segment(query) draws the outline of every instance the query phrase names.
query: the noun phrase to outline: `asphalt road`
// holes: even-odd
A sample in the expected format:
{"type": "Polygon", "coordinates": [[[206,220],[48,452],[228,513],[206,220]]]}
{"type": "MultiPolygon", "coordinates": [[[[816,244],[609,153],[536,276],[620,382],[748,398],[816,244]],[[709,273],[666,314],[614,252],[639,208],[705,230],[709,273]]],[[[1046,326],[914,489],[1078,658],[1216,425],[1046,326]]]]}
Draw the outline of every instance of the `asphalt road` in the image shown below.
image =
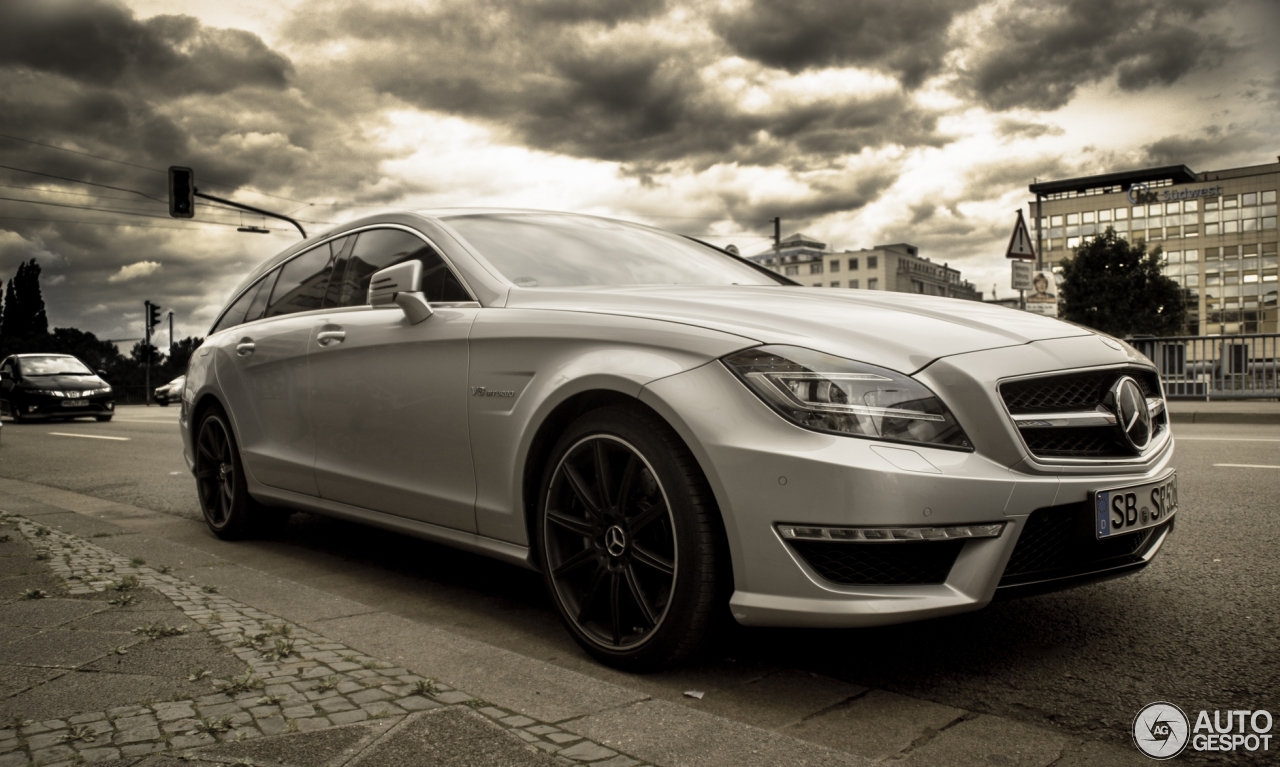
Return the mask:
{"type": "MultiPolygon", "coordinates": [[[[296,515],[283,539],[241,545],[252,565],[435,625],[591,675],[671,698],[692,687],[708,690],[781,668],[813,673],[963,708],[1120,740],[1138,708],[1154,700],[1171,700],[1186,709],[1267,709],[1280,715],[1280,496],[1280,425],[1177,425],[1181,504],[1177,530],[1152,566],[1135,576],[1060,593],[995,604],[977,613],[882,629],[825,631],[732,628],[714,654],[693,667],[649,677],[625,677],[594,664],[571,643],[542,592],[541,576],[432,544],[308,515],[296,515]]],[[[5,424],[0,449],[0,476],[39,483],[193,519],[200,517],[192,481],[182,461],[174,408],[123,407],[112,423],[5,424]]]]}

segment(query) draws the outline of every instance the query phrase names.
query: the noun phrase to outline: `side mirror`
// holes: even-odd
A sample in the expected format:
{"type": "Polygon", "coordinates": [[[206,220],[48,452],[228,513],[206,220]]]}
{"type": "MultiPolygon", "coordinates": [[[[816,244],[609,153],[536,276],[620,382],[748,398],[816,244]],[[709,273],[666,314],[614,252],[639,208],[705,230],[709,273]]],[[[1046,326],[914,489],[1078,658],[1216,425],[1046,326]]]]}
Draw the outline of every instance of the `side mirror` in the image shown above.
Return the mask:
{"type": "Polygon", "coordinates": [[[104,369],[99,369],[95,371],[97,375],[101,378],[105,379],[108,374],[104,369]]]}
{"type": "Polygon", "coordinates": [[[12,377],[10,371],[6,369],[7,370],[0,370],[0,380],[10,380],[12,377]]]}
{"type": "Polygon", "coordinates": [[[415,259],[380,270],[372,275],[368,295],[368,304],[372,306],[382,306],[394,304],[400,307],[411,324],[418,324],[431,316],[433,311],[421,290],[422,276],[422,262],[415,259]]]}

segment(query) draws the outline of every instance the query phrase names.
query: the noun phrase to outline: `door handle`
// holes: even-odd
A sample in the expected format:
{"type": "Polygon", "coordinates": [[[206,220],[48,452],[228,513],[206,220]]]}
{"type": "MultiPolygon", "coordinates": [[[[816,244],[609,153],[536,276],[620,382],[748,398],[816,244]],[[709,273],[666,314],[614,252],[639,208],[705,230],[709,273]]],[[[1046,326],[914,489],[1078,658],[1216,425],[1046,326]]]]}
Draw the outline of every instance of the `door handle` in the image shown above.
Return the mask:
{"type": "Polygon", "coordinates": [[[335,344],[341,343],[345,338],[345,330],[326,330],[317,333],[317,340],[320,345],[326,347],[335,344]]]}
{"type": "Polygon", "coordinates": [[[238,356],[246,356],[253,353],[255,349],[255,345],[251,338],[243,338],[236,346],[236,351],[238,356]]]}

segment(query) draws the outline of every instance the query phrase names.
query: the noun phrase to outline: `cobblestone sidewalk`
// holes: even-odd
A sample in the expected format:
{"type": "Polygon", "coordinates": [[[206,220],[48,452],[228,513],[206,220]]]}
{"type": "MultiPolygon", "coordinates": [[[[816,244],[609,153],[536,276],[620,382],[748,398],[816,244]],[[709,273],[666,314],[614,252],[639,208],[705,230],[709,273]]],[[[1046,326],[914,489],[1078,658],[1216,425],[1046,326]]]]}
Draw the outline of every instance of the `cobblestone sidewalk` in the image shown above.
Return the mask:
{"type": "MultiPolygon", "coordinates": [[[[64,581],[67,595],[85,597],[108,594],[124,605],[149,588],[167,599],[194,625],[145,624],[132,630],[140,642],[199,630],[207,633],[244,663],[244,674],[218,679],[196,668],[187,681],[210,684],[208,694],[185,699],[120,706],[49,720],[0,722],[0,767],[23,765],[71,765],[161,754],[226,762],[226,757],[200,756],[212,745],[324,732],[361,722],[379,723],[373,739],[367,726],[358,737],[370,748],[395,749],[384,737],[423,738],[450,721],[460,733],[475,725],[453,715],[428,719],[414,713],[457,706],[480,714],[490,729],[501,728],[503,738],[518,738],[531,763],[593,764],[602,767],[636,767],[641,761],[517,712],[495,707],[462,691],[359,652],[343,644],[169,574],[164,566],[150,566],[118,555],[81,538],[42,526],[24,517],[0,511],[0,538],[16,530],[32,545],[37,559],[64,581]]],[[[40,685],[7,679],[10,699],[40,685]]],[[[19,596],[31,601],[45,595],[33,588],[19,596]]],[[[101,657],[123,652],[117,647],[101,647],[101,657]]],[[[239,764],[253,763],[252,757],[240,757],[239,764]]]]}

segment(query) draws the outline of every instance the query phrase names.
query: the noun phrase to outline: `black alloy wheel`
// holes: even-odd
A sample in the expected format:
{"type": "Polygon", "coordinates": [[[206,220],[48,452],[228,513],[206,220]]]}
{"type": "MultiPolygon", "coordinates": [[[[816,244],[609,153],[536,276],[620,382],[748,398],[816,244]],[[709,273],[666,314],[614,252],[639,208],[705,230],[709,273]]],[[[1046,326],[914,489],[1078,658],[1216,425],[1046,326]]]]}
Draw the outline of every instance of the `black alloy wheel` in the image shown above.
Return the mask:
{"type": "Polygon", "coordinates": [[[198,429],[195,442],[195,473],[198,497],[207,526],[218,537],[229,540],[244,538],[254,533],[269,533],[278,531],[287,522],[288,512],[267,508],[252,499],[249,495],[239,450],[225,414],[218,408],[207,412],[198,429]]]}
{"type": "Polygon", "coordinates": [[[554,602],[575,639],[593,656],[611,665],[632,670],[648,670],[670,665],[697,649],[710,628],[716,600],[717,538],[714,504],[704,478],[684,444],[667,425],[647,412],[609,407],[583,416],[568,429],[554,453],[543,483],[538,534],[545,577],[554,602]]]}

